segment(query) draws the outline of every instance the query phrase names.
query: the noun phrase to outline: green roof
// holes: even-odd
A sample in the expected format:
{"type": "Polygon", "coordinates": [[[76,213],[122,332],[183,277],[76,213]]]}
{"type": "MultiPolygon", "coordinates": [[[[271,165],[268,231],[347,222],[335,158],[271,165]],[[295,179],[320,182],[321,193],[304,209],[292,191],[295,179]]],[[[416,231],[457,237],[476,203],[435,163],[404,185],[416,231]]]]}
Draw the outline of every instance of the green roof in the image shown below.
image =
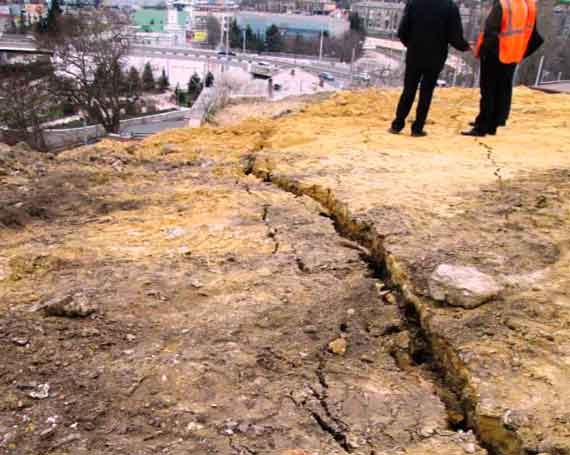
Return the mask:
{"type": "MultiPolygon", "coordinates": [[[[133,22],[141,31],[152,32],[163,32],[167,17],[167,11],[160,9],[140,9],[133,14],[132,18],[133,22]]],[[[179,25],[185,25],[188,18],[188,14],[186,11],[178,12],[178,21],[179,25]]]]}

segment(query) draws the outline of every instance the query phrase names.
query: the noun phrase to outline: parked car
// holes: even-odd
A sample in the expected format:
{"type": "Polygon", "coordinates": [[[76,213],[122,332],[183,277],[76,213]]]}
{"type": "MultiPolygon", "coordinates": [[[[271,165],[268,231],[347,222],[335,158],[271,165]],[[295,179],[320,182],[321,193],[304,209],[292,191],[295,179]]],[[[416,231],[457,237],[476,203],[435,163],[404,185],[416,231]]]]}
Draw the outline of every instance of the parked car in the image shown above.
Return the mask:
{"type": "Polygon", "coordinates": [[[447,87],[447,82],[444,80],[439,79],[436,83],[437,87],[447,87]]]}
{"type": "Polygon", "coordinates": [[[320,78],[325,80],[328,81],[333,81],[335,80],[333,75],[327,72],[321,72],[319,75],[320,78]]]}

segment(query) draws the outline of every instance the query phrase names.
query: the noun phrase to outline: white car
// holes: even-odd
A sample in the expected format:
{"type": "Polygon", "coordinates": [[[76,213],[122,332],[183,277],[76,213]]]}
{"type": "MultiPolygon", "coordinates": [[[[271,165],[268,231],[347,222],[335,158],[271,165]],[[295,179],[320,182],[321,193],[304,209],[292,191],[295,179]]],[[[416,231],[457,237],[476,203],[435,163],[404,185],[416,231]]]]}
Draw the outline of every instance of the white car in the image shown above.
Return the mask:
{"type": "Polygon", "coordinates": [[[369,82],[370,80],[370,76],[366,73],[359,73],[355,75],[355,79],[361,81],[365,82],[369,82]]]}
{"type": "Polygon", "coordinates": [[[436,86],[439,87],[447,87],[447,82],[444,80],[440,80],[442,79],[438,80],[437,79],[436,86]]]}

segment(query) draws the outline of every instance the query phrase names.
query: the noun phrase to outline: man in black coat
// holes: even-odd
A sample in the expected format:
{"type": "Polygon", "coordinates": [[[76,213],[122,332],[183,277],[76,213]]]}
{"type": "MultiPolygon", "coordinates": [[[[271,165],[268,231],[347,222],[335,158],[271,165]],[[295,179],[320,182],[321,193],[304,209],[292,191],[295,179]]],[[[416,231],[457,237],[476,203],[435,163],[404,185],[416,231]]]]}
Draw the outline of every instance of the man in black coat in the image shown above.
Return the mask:
{"type": "MultiPolygon", "coordinates": [[[[486,20],[483,35],[483,40],[479,49],[480,65],[480,110],[471,130],[462,132],[461,135],[482,137],[488,134],[495,136],[498,126],[505,126],[510,112],[512,96],[513,78],[517,63],[504,64],[499,60],[499,39],[501,28],[503,11],[500,0],[495,0],[491,10],[486,20]]],[[[542,45],[543,40],[536,28],[535,24],[524,57],[526,58],[537,50],[542,45]]]]}
{"type": "Polygon", "coordinates": [[[397,107],[396,116],[391,125],[390,132],[396,134],[404,128],[406,119],[413,104],[419,83],[420,87],[420,96],[416,113],[416,118],[412,126],[412,136],[425,136],[424,127],[436,83],[447,57],[449,44],[461,51],[468,51],[470,46],[463,36],[463,30],[459,10],[452,0],[409,0],[405,8],[398,32],[398,37],[407,48],[404,88],[397,107]]]}

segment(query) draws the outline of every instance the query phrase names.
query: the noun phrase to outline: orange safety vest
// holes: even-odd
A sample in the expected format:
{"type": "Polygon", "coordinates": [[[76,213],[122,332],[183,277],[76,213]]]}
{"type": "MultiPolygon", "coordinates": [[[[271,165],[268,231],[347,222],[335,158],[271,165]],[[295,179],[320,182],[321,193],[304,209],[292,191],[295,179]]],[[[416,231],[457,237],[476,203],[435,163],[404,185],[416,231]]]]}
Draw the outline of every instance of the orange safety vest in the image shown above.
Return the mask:
{"type": "MultiPolygon", "coordinates": [[[[500,0],[502,8],[502,19],[501,30],[499,36],[499,59],[503,64],[519,63],[523,60],[535,25],[536,17],[536,7],[535,0],[500,0]]],[[[480,50],[483,40],[483,31],[479,35],[475,52],[477,58],[480,54],[480,50]]]]}

